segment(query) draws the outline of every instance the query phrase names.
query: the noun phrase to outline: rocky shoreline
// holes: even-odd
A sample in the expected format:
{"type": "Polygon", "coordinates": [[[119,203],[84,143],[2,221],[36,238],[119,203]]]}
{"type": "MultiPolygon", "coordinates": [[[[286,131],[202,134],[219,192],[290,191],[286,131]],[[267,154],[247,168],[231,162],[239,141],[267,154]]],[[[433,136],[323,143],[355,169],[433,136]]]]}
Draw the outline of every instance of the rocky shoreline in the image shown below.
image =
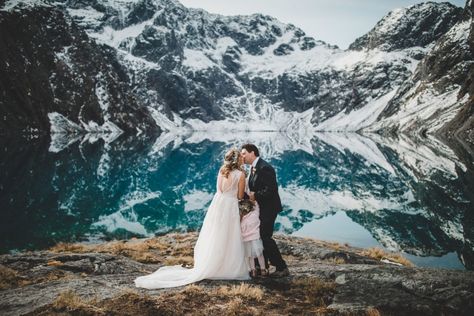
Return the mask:
{"type": "Polygon", "coordinates": [[[2,315],[173,315],[179,314],[216,315],[228,314],[253,315],[265,314],[278,315],[298,314],[325,315],[471,315],[474,311],[474,272],[414,267],[402,257],[375,249],[362,249],[340,244],[283,235],[275,237],[283,255],[289,264],[291,276],[279,279],[264,278],[245,282],[229,281],[203,281],[184,287],[162,290],[147,290],[135,288],[133,282],[135,277],[154,271],[162,265],[179,264],[192,265],[192,250],[197,237],[196,233],[166,235],[147,239],[134,239],[127,241],[115,241],[99,244],[59,244],[49,250],[0,255],[0,310],[2,315]]]}

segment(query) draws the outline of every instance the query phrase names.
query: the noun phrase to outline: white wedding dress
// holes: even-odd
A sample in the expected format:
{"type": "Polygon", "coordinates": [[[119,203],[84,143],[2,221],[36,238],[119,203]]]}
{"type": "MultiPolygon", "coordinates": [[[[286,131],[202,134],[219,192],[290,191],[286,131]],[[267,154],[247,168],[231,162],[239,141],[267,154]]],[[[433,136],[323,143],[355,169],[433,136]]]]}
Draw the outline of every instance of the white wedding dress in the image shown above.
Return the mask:
{"type": "Polygon", "coordinates": [[[150,275],[142,276],[135,279],[135,286],[150,289],[175,287],[185,285],[205,279],[224,279],[245,280],[249,279],[248,268],[244,255],[244,246],[241,235],[240,221],[237,196],[239,179],[242,172],[238,170],[233,170],[227,179],[219,173],[217,181],[217,191],[208,209],[194,249],[194,267],[190,269],[182,267],[179,265],[162,267],[150,275]]]}

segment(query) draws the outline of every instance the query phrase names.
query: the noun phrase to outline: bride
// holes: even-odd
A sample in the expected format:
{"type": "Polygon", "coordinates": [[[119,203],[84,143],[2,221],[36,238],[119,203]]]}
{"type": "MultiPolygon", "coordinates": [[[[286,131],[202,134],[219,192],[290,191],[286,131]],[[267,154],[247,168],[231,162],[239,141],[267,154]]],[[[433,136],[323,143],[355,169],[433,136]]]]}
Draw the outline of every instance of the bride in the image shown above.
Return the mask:
{"type": "Polygon", "coordinates": [[[245,187],[245,174],[242,167],[243,160],[238,149],[231,149],[225,154],[224,163],[218,172],[216,192],[206,214],[199,236],[194,249],[194,267],[190,269],[179,266],[166,266],[161,268],[149,275],[139,277],[135,279],[135,286],[150,289],[176,287],[206,279],[224,279],[245,280],[249,279],[248,268],[244,256],[244,247],[241,235],[238,199],[243,199],[245,187]]]}

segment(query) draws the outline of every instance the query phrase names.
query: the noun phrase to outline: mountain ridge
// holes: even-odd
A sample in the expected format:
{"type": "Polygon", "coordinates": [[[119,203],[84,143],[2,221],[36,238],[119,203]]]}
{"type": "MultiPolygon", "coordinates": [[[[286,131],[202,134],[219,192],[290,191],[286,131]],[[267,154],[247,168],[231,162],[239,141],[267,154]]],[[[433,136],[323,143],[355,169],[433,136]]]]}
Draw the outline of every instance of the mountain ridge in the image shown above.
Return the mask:
{"type": "MultiPolygon", "coordinates": [[[[472,24],[472,3],[467,2],[464,9],[445,3],[428,2],[392,11],[379,21],[371,31],[354,41],[347,51],[308,36],[300,29],[291,24],[285,24],[274,18],[260,14],[245,16],[223,16],[198,9],[190,9],[173,0],[144,0],[136,2],[127,0],[43,1],[19,1],[3,1],[2,16],[22,12],[34,15],[35,3],[51,7],[69,16],[72,23],[100,47],[113,53],[115,60],[129,80],[123,79],[126,92],[136,100],[136,109],[143,114],[130,114],[134,121],[144,120],[141,115],[147,116],[147,122],[134,131],[188,129],[230,129],[285,130],[290,125],[298,124],[298,138],[318,131],[355,131],[453,135],[459,129],[469,130],[455,117],[462,116],[464,121],[470,120],[468,100],[449,95],[452,102],[441,111],[437,110],[441,90],[453,92],[469,79],[454,67],[461,64],[463,69],[469,69],[470,37],[464,37],[450,46],[461,50],[452,58],[458,62],[451,66],[440,67],[439,72],[457,73],[457,81],[443,80],[437,83],[442,89],[427,87],[423,98],[433,100],[431,107],[439,116],[415,120],[416,115],[408,114],[410,123],[405,126],[398,124],[397,113],[419,96],[417,83],[424,80],[427,65],[444,64],[441,58],[445,52],[435,44],[452,30],[455,38],[472,24]],[[408,36],[404,33],[407,28],[411,31],[408,36]]],[[[99,106],[93,111],[104,113],[93,116],[93,128],[76,114],[46,109],[55,118],[59,114],[72,123],[64,127],[57,127],[57,122],[66,120],[53,120],[42,117],[40,127],[44,129],[45,121],[52,125],[50,132],[69,130],[76,123],[86,131],[97,130],[111,132],[107,127],[99,128],[112,115],[99,106]]],[[[106,88],[101,88],[97,77],[90,98],[101,89],[113,99],[118,98],[106,79],[106,88]]],[[[133,131],[133,123],[125,127],[122,122],[121,130],[133,131]]],[[[5,131],[10,127],[3,120],[0,130],[5,131]]],[[[12,95],[25,88],[16,86],[12,95]]],[[[3,69],[2,73],[8,76],[11,70],[3,69]]],[[[55,69],[46,71],[50,77],[55,69]]]]}

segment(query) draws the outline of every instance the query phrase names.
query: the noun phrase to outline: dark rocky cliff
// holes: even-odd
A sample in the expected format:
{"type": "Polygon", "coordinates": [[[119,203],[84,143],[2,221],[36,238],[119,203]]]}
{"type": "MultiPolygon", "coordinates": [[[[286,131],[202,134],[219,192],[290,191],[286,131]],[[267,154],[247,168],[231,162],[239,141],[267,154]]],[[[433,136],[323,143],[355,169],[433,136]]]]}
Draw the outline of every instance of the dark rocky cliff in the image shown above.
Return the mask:
{"type": "MultiPolygon", "coordinates": [[[[130,78],[116,58],[116,52],[107,46],[101,45],[92,40],[62,11],[53,7],[38,6],[18,11],[6,12],[0,11],[0,123],[0,132],[5,133],[39,134],[50,132],[48,113],[56,112],[68,118],[84,129],[102,126],[108,121],[124,131],[136,132],[137,128],[151,132],[160,131],[146,109],[138,103],[130,88],[130,78]]],[[[105,130],[110,129],[104,125],[105,130]]]]}

